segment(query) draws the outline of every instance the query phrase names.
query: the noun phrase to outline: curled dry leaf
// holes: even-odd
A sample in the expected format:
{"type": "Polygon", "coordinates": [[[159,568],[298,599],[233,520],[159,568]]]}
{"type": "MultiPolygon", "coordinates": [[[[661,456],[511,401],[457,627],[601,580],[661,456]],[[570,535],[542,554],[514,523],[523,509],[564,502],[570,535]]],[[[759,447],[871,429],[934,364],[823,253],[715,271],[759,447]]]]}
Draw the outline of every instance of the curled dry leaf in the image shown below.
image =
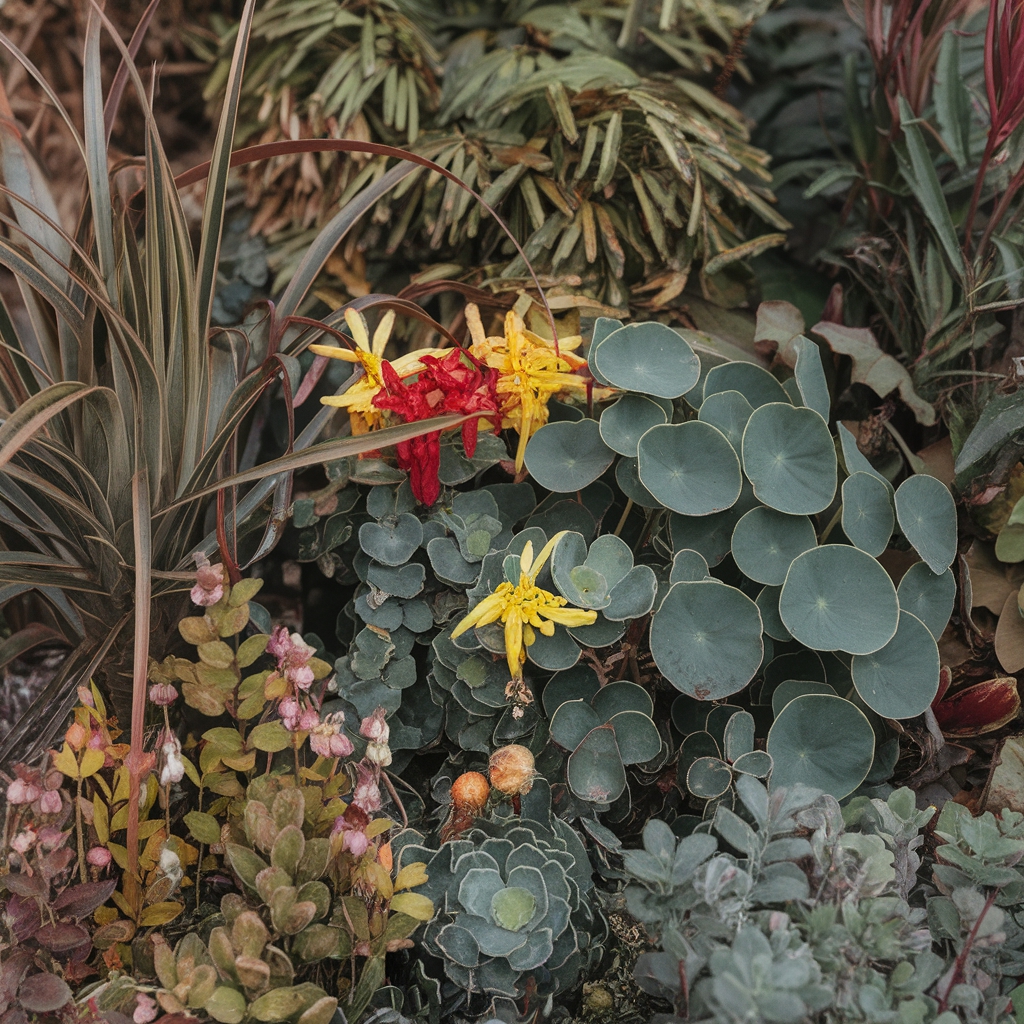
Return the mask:
{"type": "Polygon", "coordinates": [[[893,357],[884,353],[870,330],[865,328],[854,328],[822,320],[812,328],[813,332],[826,340],[836,353],[847,355],[853,360],[852,380],[866,385],[883,398],[896,390],[919,422],[926,426],[932,426],[936,421],[936,414],[932,405],[920,397],[914,389],[912,380],[907,370],[893,357]]]}

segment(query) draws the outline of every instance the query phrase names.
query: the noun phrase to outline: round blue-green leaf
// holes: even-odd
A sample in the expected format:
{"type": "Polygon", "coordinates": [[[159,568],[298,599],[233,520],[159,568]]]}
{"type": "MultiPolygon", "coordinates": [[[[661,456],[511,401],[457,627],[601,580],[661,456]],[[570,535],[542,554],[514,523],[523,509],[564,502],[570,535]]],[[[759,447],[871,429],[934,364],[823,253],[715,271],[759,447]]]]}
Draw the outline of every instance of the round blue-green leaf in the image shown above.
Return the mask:
{"type": "Polygon", "coordinates": [[[952,570],[948,569],[941,574],[934,574],[925,562],[918,562],[911,566],[903,576],[897,588],[897,595],[901,610],[909,612],[923,621],[937,641],[946,627],[952,613],[956,596],[956,582],[952,570]]]}
{"type": "Polygon", "coordinates": [[[539,630],[535,631],[535,642],[526,648],[527,657],[534,664],[543,669],[550,671],[558,671],[570,668],[580,659],[581,650],[563,626],[556,625],[554,633],[551,637],[544,636],[539,630]]]}
{"type": "Polygon", "coordinates": [[[655,758],[661,751],[661,738],[653,721],[648,715],[638,711],[623,711],[611,717],[608,722],[613,728],[623,764],[642,764],[655,758]]]}
{"type": "Polygon", "coordinates": [[[762,584],[778,586],[784,583],[788,569],[794,558],[816,545],[817,539],[813,523],[805,516],[790,515],[765,506],[748,511],[737,523],[731,539],[731,551],[738,567],[746,576],[762,584]]]}
{"type": "Polygon", "coordinates": [[[693,388],[700,376],[700,364],[697,356],[687,342],[675,331],[665,325],[653,321],[627,325],[611,333],[602,340],[593,354],[594,364],[602,377],[619,389],[671,399],[680,397],[693,388]]]}
{"type": "Polygon", "coordinates": [[[939,480],[929,475],[919,474],[906,479],[896,491],[895,502],[897,519],[904,535],[918,552],[934,573],[940,574],[950,567],[957,551],[957,522],[955,504],[947,487],[939,480]]]}
{"type": "Polygon", "coordinates": [[[615,453],[602,441],[598,423],[590,418],[575,422],[561,422],[549,423],[539,429],[528,442],[525,455],[526,466],[535,481],[550,491],[564,493],[579,491],[596,480],[609,468],[615,453]]]}
{"type": "Polygon", "coordinates": [[[727,510],[736,503],[742,489],[742,477],[739,460],[734,449],[721,431],[699,420],[680,424],[656,426],[644,433],[638,446],[639,474],[642,485],[666,507],[680,514],[702,516],[727,510]]]}
{"type": "Polygon", "coordinates": [[[895,635],[899,619],[899,609],[895,588],[883,567],[867,553],[848,545],[828,544],[807,551],[793,561],[780,596],[779,611],[783,622],[795,639],[814,650],[830,651],[839,650],[851,654],[870,654],[884,646],[895,635]]]}
{"type": "Polygon", "coordinates": [[[580,799],[598,803],[611,803],[622,794],[626,786],[626,776],[612,726],[607,724],[593,729],[576,748],[567,761],[567,779],[571,792],[580,799]]]}
{"type": "Polygon", "coordinates": [[[858,471],[849,476],[842,485],[842,508],[841,523],[843,531],[852,543],[869,554],[876,557],[886,549],[895,527],[895,520],[889,490],[884,483],[875,476],[866,472],[858,471]]]}
{"type": "Polygon", "coordinates": [[[603,609],[603,613],[607,618],[617,621],[633,620],[647,614],[653,606],[657,591],[657,579],[653,569],[645,565],[634,566],[612,589],[609,602],[603,609]]]}
{"type": "Polygon", "coordinates": [[[723,735],[723,747],[726,758],[729,762],[733,762],[746,753],[754,749],[755,729],[755,722],[753,716],[747,711],[737,711],[731,715],[726,724],[723,735]]]}
{"type": "Polygon", "coordinates": [[[648,692],[640,685],[624,680],[620,680],[609,683],[601,688],[592,698],[591,705],[602,723],[609,720],[612,716],[624,711],[637,711],[649,717],[653,714],[654,704],[648,692]]]}
{"type": "Polygon", "coordinates": [[[722,760],[712,757],[701,757],[693,762],[686,773],[686,784],[691,794],[702,799],[713,799],[722,795],[728,790],[732,782],[732,772],[728,765],[722,760]]]}
{"type": "Polygon", "coordinates": [[[925,624],[909,612],[901,611],[896,635],[885,646],[872,654],[854,657],[851,666],[853,681],[858,693],[867,706],[883,717],[893,719],[913,718],[922,713],[930,706],[938,691],[940,664],[939,654],[935,639],[925,624]]]}
{"type": "Polygon", "coordinates": [[[767,742],[767,752],[773,759],[772,786],[777,787],[801,784],[824,791],[841,800],[855,790],[865,779],[871,767],[874,751],[874,733],[865,715],[852,703],[842,698],[828,695],[808,694],[794,698],[784,707],[770,729],[767,742]]]}
{"type": "Polygon", "coordinates": [[[763,779],[767,778],[771,773],[773,766],[771,756],[765,751],[754,750],[739,757],[732,765],[734,771],[763,779]]]}
{"type": "Polygon", "coordinates": [[[638,459],[622,457],[616,462],[615,473],[616,482],[624,495],[642,508],[660,508],[660,502],[641,484],[638,472],[638,459]]]}
{"type": "Polygon", "coordinates": [[[792,635],[786,627],[779,614],[779,598],[782,590],[782,586],[765,586],[755,600],[761,615],[764,631],[771,638],[784,641],[792,639],[792,635]]]}
{"type": "Polygon", "coordinates": [[[797,352],[797,359],[794,369],[796,386],[803,405],[817,412],[827,421],[830,413],[830,395],[822,363],[820,350],[811,340],[801,335],[794,338],[792,344],[797,352]]]}
{"type": "Polygon", "coordinates": [[[701,700],[718,700],[742,690],[757,672],[763,656],[762,625],[757,606],[742,592],[716,580],[674,583],[652,618],[650,640],[652,655],[660,671],[677,689],[701,700]]]}
{"type": "Polygon", "coordinates": [[[595,321],[592,333],[591,342],[588,354],[588,362],[591,373],[599,383],[608,386],[611,382],[602,377],[596,366],[596,352],[601,343],[613,332],[623,327],[622,322],[612,318],[598,317],[595,321]]]}
{"type": "Polygon", "coordinates": [[[810,515],[823,511],[833,500],[838,480],[836,452],[827,425],[820,415],[812,410],[776,402],[757,407],[747,422],[742,447],[744,472],[753,485],[754,493],[760,501],[779,511],[797,515],[810,515]]]}
{"type": "Polygon", "coordinates": [[[772,694],[771,703],[773,713],[776,717],[789,702],[799,696],[807,694],[824,694],[834,696],[838,696],[834,688],[826,683],[804,680],[785,680],[777,686],[772,694]]]}
{"type": "Polygon", "coordinates": [[[752,363],[737,361],[717,365],[708,372],[704,383],[703,396],[704,402],[713,394],[729,391],[738,391],[754,409],[769,403],[789,403],[789,398],[781,383],[768,371],[752,363]]]}
{"type": "Polygon", "coordinates": [[[702,554],[692,549],[683,548],[674,554],[669,577],[669,584],[681,582],[694,582],[710,578],[708,563],[702,554]]]}
{"type": "Polygon", "coordinates": [[[666,423],[667,417],[663,408],[654,401],[637,394],[627,394],[603,411],[599,423],[601,437],[607,445],[619,454],[632,458],[637,458],[637,447],[640,437],[651,427],[666,423]]]}
{"type": "Polygon", "coordinates": [[[561,703],[550,720],[550,734],[555,743],[568,751],[573,751],[590,731],[603,723],[603,719],[585,701],[577,699],[561,703]]]}
{"type": "Polygon", "coordinates": [[[545,713],[550,718],[565,701],[582,700],[588,703],[600,688],[600,683],[595,672],[589,665],[579,664],[572,668],[556,673],[544,687],[542,698],[545,713]]]}
{"type": "Polygon", "coordinates": [[[716,566],[729,554],[732,533],[736,524],[743,515],[759,504],[748,481],[744,480],[740,496],[734,506],[723,512],[705,516],[690,516],[673,513],[669,521],[673,550],[691,549],[703,556],[710,567],[716,566]]]}
{"type": "Polygon", "coordinates": [[[754,407],[737,391],[724,391],[708,396],[701,405],[698,414],[698,419],[718,428],[726,436],[737,452],[741,450],[743,432],[754,407]]]}
{"type": "Polygon", "coordinates": [[[570,636],[584,646],[596,649],[608,646],[618,641],[625,633],[627,626],[626,621],[616,621],[606,618],[603,612],[599,612],[597,620],[592,624],[572,628],[568,630],[570,636]]]}
{"type": "Polygon", "coordinates": [[[386,566],[403,566],[423,541],[423,528],[418,518],[410,513],[404,513],[395,519],[381,523],[366,522],[359,529],[359,540],[361,548],[372,558],[386,566]]]}

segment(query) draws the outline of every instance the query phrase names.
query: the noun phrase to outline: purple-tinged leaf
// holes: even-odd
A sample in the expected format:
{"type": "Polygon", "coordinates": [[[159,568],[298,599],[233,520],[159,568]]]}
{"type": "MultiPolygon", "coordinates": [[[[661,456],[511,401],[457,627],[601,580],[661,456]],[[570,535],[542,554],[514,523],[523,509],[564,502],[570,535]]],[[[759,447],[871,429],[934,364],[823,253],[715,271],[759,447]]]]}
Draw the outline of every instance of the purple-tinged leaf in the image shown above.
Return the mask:
{"type": "Polygon", "coordinates": [[[35,933],[36,942],[55,953],[68,952],[84,945],[91,945],[90,933],[83,925],[64,922],[43,925],[35,933]]]}
{"type": "Polygon", "coordinates": [[[23,1008],[36,1013],[47,1013],[62,1009],[72,998],[72,993],[65,981],[50,973],[38,973],[26,977],[19,988],[19,998],[23,1008]]]}
{"type": "Polygon", "coordinates": [[[117,885],[116,878],[102,881],[84,883],[70,887],[60,894],[52,903],[54,911],[62,912],[63,916],[79,919],[88,916],[109,899],[117,885]]]}

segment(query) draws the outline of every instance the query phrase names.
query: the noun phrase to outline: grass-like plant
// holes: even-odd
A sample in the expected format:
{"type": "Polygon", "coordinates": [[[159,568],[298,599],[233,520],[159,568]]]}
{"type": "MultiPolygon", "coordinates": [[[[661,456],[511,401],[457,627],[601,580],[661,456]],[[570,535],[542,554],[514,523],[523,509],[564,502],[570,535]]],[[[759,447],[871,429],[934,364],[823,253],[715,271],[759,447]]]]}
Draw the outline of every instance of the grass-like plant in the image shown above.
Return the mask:
{"type": "MultiPolygon", "coordinates": [[[[61,114],[87,168],[87,185],[76,232],[64,231],[47,184],[12,118],[0,118],[5,232],[0,241],[0,263],[18,281],[23,309],[0,305],[0,602],[10,622],[29,621],[0,646],[0,663],[44,639],[60,638],[71,648],[60,669],[2,745],[0,762],[29,759],[48,744],[74,702],[77,686],[98,675],[123,720],[131,719],[135,779],[144,766],[141,744],[149,652],[161,654],[178,619],[197,555],[218,552],[235,582],[239,577],[237,527],[247,520],[266,529],[256,557],[270,549],[287,514],[292,472],[462,422],[457,415],[398,427],[372,438],[342,438],[316,443],[331,421],[331,409],[323,408],[299,434],[294,431],[294,396],[305,397],[298,356],[323,334],[350,343],[340,330],[343,310],[321,321],[301,315],[310,285],[338,243],[376,201],[415,168],[402,162],[342,207],[309,248],[280,300],[254,329],[210,330],[230,167],[269,153],[231,154],[238,100],[255,0],[248,0],[242,16],[211,162],[174,180],[161,143],[146,87],[133,65],[149,17],[125,46],[95,3],[89,17],[84,57],[83,132],[24,54],[3,40],[61,114]],[[145,116],[145,151],[131,189],[108,169],[108,146],[115,112],[130,81],[145,116]],[[284,456],[255,466],[259,440],[251,413],[262,395],[278,387],[289,413],[289,445],[284,456]],[[195,250],[178,189],[205,176],[208,185],[195,250]],[[100,73],[100,42],[104,26],[122,53],[120,69],[104,101],[100,73]],[[38,598],[49,608],[50,628],[39,627],[38,598]],[[217,529],[208,529],[212,506],[217,529]]],[[[359,305],[389,305],[429,320],[418,306],[377,296],[359,305]]],[[[401,150],[373,146],[374,153],[403,157],[401,150]]]]}

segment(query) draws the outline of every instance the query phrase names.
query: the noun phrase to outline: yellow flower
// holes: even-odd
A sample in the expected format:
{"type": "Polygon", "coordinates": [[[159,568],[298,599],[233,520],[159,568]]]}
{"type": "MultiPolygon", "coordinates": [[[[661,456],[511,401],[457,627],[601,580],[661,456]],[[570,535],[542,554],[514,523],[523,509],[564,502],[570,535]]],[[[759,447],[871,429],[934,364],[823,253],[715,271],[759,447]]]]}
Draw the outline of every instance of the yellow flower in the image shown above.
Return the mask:
{"type": "Polygon", "coordinates": [[[526,329],[522,318],[513,310],[506,315],[503,337],[486,338],[477,307],[470,303],[466,308],[466,317],[473,343],[470,351],[474,356],[499,372],[497,391],[503,415],[502,427],[515,429],[520,434],[515,463],[517,471],[522,469],[526,446],[531,435],[548,421],[548,400],[554,395],[568,393],[586,394],[587,378],[572,372],[586,366],[586,360],[572,353],[583,343],[580,335],[559,340],[557,353],[554,343],[526,329]]]}
{"type": "MultiPolygon", "coordinates": [[[[382,412],[373,405],[373,400],[383,385],[381,363],[395,320],[395,313],[390,310],[385,313],[375,331],[371,342],[366,321],[361,312],[347,308],[344,317],[358,348],[354,350],[332,345],[310,345],[309,350],[315,354],[361,364],[365,375],[341,395],[321,397],[321,404],[344,408],[349,411],[354,434],[361,434],[381,425],[382,412]]],[[[441,349],[414,350],[393,360],[391,364],[398,376],[403,378],[419,372],[425,367],[421,360],[423,355],[445,355],[441,349]]]]}
{"type": "Polygon", "coordinates": [[[494,592],[479,602],[458,624],[452,634],[453,639],[473,627],[500,621],[504,624],[506,656],[513,679],[522,678],[522,667],[526,659],[525,647],[532,645],[536,639],[535,629],[549,637],[553,635],[555,623],[574,628],[596,622],[597,612],[566,607],[566,600],[536,586],[536,579],[557,544],[567,531],[562,531],[553,536],[534,561],[532,542],[527,542],[520,557],[520,576],[517,586],[507,581],[500,584],[494,592]]]}

